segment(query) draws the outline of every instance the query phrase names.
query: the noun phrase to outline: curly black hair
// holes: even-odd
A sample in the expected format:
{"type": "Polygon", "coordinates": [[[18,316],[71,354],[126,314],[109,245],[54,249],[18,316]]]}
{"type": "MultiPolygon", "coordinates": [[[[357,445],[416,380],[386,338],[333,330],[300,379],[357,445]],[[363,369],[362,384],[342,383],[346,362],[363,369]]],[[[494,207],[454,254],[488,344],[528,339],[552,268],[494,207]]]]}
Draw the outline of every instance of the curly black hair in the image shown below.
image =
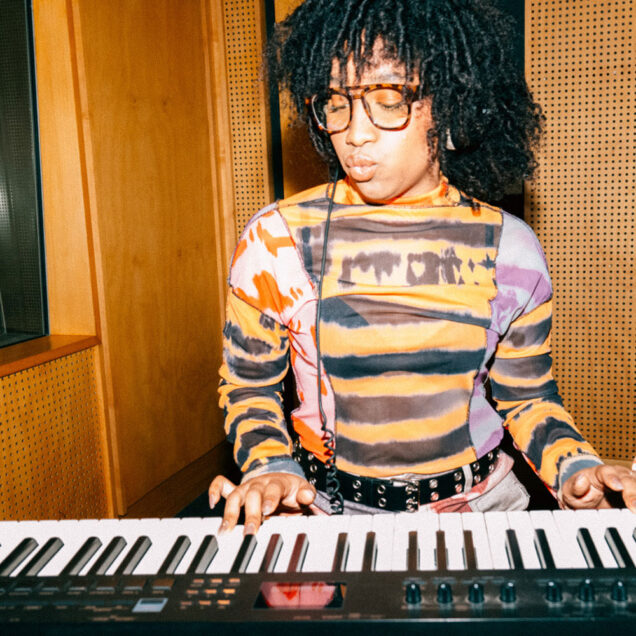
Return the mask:
{"type": "Polygon", "coordinates": [[[498,200],[512,187],[531,177],[536,165],[534,150],[542,132],[543,118],[540,106],[534,102],[523,76],[514,62],[511,47],[513,39],[513,19],[502,12],[490,0],[307,0],[276,27],[266,50],[270,77],[289,91],[300,118],[308,124],[311,139],[318,152],[333,170],[339,164],[327,133],[320,131],[306,110],[305,99],[328,90],[333,59],[337,59],[343,72],[351,56],[358,74],[371,64],[378,37],[383,46],[382,57],[404,65],[407,77],[420,75],[419,98],[430,96],[432,101],[433,130],[429,132],[429,146],[438,159],[442,171],[452,183],[469,195],[489,201],[498,200]]]}

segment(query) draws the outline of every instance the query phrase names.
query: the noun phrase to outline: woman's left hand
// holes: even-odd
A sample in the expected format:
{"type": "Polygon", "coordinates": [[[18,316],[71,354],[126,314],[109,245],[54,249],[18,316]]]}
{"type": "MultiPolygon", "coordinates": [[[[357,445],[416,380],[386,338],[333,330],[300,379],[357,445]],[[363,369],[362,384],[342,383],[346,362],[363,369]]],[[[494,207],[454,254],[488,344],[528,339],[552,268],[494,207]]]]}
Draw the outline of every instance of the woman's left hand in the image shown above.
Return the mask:
{"type": "Polygon", "coordinates": [[[617,495],[612,493],[620,493],[627,508],[636,514],[636,473],[624,466],[612,465],[601,465],[580,470],[570,477],[564,484],[562,490],[562,500],[566,507],[571,509],[592,508],[613,508],[612,500],[616,501],[617,495]]]}

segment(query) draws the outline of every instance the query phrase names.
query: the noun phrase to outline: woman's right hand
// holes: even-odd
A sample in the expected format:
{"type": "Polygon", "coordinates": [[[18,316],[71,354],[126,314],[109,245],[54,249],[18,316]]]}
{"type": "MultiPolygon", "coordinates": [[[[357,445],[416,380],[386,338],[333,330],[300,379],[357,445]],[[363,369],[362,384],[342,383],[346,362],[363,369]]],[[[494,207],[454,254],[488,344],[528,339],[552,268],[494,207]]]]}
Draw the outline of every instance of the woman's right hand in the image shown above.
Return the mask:
{"type": "Polygon", "coordinates": [[[222,497],[226,499],[223,520],[220,531],[229,531],[236,526],[241,508],[245,509],[244,534],[254,534],[260,526],[264,517],[274,513],[279,507],[283,507],[288,511],[299,511],[313,502],[316,495],[315,488],[303,478],[293,474],[283,473],[265,473],[237,485],[222,475],[215,477],[208,490],[210,508],[214,507],[222,497]]]}

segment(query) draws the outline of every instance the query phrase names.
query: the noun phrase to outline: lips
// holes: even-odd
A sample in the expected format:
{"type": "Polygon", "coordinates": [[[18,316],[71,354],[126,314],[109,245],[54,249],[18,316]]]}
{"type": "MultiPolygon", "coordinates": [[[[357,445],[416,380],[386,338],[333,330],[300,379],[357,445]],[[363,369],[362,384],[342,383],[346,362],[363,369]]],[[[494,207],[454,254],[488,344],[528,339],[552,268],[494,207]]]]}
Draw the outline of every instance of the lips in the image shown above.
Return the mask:
{"type": "Polygon", "coordinates": [[[375,173],[377,165],[373,160],[365,156],[354,155],[349,157],[345,160],[345,164],[349,176],[356,181],[367,181],[371,179],[375,173]]]}

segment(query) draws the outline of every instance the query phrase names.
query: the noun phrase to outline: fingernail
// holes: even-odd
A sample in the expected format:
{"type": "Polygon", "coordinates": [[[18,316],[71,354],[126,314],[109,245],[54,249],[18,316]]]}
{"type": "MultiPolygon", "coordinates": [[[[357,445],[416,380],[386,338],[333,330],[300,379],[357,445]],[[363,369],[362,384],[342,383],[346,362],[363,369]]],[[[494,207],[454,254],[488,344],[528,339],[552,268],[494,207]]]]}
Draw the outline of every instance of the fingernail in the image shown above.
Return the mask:
{"type": "Polygon", "coordinates": [[[616,478],[611,478],[610,483],[611,481],[611,486],[614,490],[618,491],[623,489],[623,484],[621,480],[616,478]]]}
{"type": "Polygon", "coordinates": [[[220,526],[219,531],[221,533],[225,532],[227,531],[229,527],[229,523],[227,521],[223,521],[220,526]]]}
{"type": "Polygon", "coordinates": [[[209,505],[210,509],[214,509],[215,505],[216,505],[216,501],[215,501],[211,499],[209,501],[209,505]]]}
{"type": "Polygon", "coordinates": [[[271,503],[265,502],[262,508],[262,514],[264,515],[268,515],[272,513],[273,509],[273,505],[271,503]]]}
{"type": "Polygon", "coordinates": [[[255,524],[250,522],[245,525],[244,530],[244,534],[247,535],[251,534],[255,534],[256,531],[255,524]]]}

